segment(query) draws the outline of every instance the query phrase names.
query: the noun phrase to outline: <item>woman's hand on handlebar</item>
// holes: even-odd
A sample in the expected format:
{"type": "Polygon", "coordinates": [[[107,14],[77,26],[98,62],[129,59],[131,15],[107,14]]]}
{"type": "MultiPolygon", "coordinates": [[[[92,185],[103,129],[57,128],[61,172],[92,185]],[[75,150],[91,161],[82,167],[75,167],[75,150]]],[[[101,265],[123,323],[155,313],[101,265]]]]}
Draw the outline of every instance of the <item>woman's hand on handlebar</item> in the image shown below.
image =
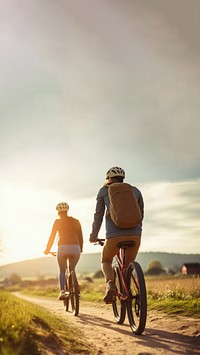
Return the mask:
{"type": "Polygon", "coordinates": [[[46,250],[44,252],[45,256],[46,255],[50,254],[54,256],[58,255],[57,254],[56,252],[53,252],[46,250]]]}

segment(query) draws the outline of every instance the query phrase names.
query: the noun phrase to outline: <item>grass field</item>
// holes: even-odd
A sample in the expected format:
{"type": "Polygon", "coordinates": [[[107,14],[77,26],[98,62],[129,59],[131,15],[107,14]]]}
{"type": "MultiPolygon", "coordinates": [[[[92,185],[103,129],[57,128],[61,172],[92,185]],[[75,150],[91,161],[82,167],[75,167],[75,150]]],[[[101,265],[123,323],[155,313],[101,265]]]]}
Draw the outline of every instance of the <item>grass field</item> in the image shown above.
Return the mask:
{"type": "MultiPolygon", "coordinates": [[[[200,311],[200,277],[172,277],[164,276],[162,277],[146,277],[146,283],[148,299],[148,309],[156,309],[169,314],[181,314],[187,316],[199,317],[200,311]]],[[[87,279],[79,278],[81,293],[81,301],[102,302],[105,290],[104,279],[92,279],[90,283],[87,279]]],[[[58,285],[56,280],[54,286],[49,286],[47,285],[42,287],[37,285],[25,290],[26,293],[49,297],[58,297],[58,285]]]]}
{"type": "MultiPolygon", "coordinates": [[[[44,353],[49,349],[54,349],[56,354],[65,349],[66,353],[72,353],[83,354],[92,354],[92,350],[88,346],[79,330],[71,326],[67,321],[53,315],[49,312],[42,308],[19,299],[9,292],[2,289],[0,292],[0,303],[1,307],[0,318],[0,354],[5,355],[18,355],[22,354],[37,355],[44,353]]],[[[190,317],[200,318],[200,277],[164,277],[146,277],[146,283],[148,298],[148,313],[153,309],[173,315],[177,314],[190,317]]],[[[104,279],[86,279],[79,277],[81,293],[81,301],[89,301],[103,304],[102,300],[105,290],[104,279]]],[[[41,281],[31,283],[33,284],[24,290],[23,283],[9,288],[9,291],[19,290],[27,294],[35,295],[45,297],[52,297],[57,298],[58,294],[58,284],[56,279],[54,284],[49,285],[47,280],[44,285],[41,281]]]]}
{"type": "Polygon", "coordinates": [[[0,295],[1,312],[0,313],[0,354],[5,355],[16,355],[27,354],[32,355],[47,354],[48,350],[56,354],[62,353],[71,354],[92,354],[92,353],[78,328],[78,330],[70,324],[67,321],[55,316],[41,307],[33,305],[14,296],[7,291],[1,290],[0,295]]]}
{"type": "Polygon", "coordinates": [[[200,316],[200,277],[185,277],[181,276],[179,277],[146,278],[146,283],[148,294],[148,305],[150,309],[155,309],[163,311],[169,314],[181,314],[187,316],[199,318],[200,316]]]}

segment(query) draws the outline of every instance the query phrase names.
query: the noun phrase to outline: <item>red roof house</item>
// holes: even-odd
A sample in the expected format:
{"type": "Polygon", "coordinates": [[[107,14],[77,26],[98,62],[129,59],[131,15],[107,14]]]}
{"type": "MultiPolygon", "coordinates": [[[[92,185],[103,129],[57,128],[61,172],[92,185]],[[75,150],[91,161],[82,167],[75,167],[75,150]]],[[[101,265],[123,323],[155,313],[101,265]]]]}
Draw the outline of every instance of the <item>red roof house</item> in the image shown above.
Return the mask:
{"type": "Polygon", "coordinates": [[[181,268],[181,273],[185,275],[194,274],[200,274],[200,263],[184,263],[181,268]]]}

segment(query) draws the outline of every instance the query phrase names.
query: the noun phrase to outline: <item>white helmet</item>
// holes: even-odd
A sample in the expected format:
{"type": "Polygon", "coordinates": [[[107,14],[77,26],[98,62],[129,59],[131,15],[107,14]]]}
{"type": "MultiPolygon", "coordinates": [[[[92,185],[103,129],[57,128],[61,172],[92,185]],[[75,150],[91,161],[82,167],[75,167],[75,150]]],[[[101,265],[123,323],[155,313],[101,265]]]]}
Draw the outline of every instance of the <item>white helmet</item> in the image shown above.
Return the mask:
{"type": "Polygon", "coordinates": [[[113,167],[109,169],[106,174],[106,179],[117,177],[121,177],[125,178],[125,172],[122,168],[118,167],[113,167]]]}
{"type": "Polygon", "coordinates": [[[56,210],[60,212],[63,211],[68,211],[69,209],[69,205],[65,202],[60,202],[62,203],[58,203],[56,207],[56,210]]]}

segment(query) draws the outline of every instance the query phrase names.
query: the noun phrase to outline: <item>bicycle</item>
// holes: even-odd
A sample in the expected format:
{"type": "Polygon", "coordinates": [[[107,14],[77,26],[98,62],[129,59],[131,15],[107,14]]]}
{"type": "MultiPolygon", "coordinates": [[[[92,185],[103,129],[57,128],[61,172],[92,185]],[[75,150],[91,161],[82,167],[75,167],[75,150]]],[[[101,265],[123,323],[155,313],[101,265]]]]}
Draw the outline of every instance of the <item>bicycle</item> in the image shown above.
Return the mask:
{"type": "MultiPolygon", "coordinates": [[[[74,316],[78,316],[79,312],[79,308],[80,290],[75,270],[70,270],[70,261],[74,256],[70,254],[69,254],[65,256],[66,260],[65,284],[65,296],[67,296],[63,299],[64,307],[65,311],[69,311],[69,303],[71,303],[71,308],[74,315],[74,316]]],[[[57,253],[55,252],[50,252],[48,253],[56,257],[57,253]]]]}
{"type": "MultiPolygon", "coordinates": [[[[125,241],[117,244],[118,248],[119,248],[118,253],[115,257],[116,261],[116,265],[113,266],[114,272],[114,280],[116,287],[116,292],[112,306],[115,319],[118,324],[123,324],[125,320],[127,312],[129,322],[131,329],[134,334],[141,335],[145,329],[147,314],[147,303],[146,288],[144,276],[142,269],[139,263],[135,261],[130,263],[126,269],[125,264],[124,266],[125,260],[126,249],[134,246],[134,241],[125,241]]],[[[106,239],[98,239],[97,244],[103,245],[105,240],[106,239]]]]}

